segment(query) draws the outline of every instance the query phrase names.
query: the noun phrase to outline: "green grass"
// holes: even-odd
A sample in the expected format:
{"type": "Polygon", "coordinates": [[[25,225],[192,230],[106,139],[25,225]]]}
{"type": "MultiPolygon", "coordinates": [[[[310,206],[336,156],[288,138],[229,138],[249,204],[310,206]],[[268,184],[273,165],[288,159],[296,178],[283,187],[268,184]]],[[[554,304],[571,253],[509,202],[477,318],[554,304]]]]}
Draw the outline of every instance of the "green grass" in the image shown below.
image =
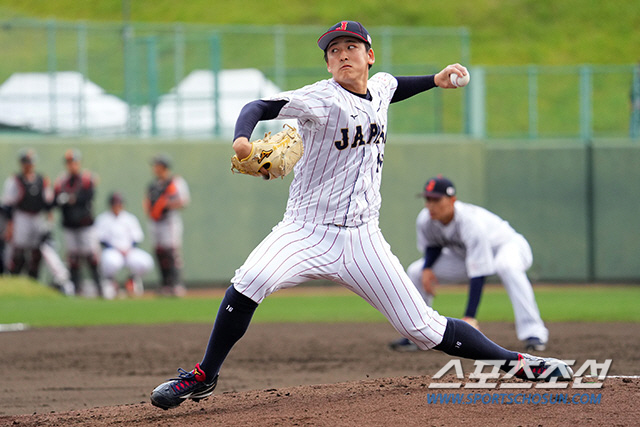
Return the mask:
{"type": "MultiPolygon", "coordinates": [[[[59,327],[126,324],[197,323],[213,323],[221,298],[209,297],[189,297],[181,299],[150,298],[106,301],[97,299],[67,298],[35,282],[24,279],[0,279],[0,324],[23,323],[33,327],[59,327]]],[[[637,303],[640,299],[640,286],[558,286],[536,288],[536,295],[544,320],[548,322],[565,321],[592,322],[640,322],[640,314],[637,309],[637,303]]],[[[255,314],[254,322],[385,322],[384,317],[357,296],[341,292],[330,292],[325,295],[292,293],[283,291],[265,300],[255,314]]],[[[504,290],[498,286],[488,286],[483,296],[478,317],[480,321],[513,321],[511,305],[504,290]]],[[[443,288],[435,302],[435,308],[442,314],[453,317],[460,317],[467,299],[465,289],[459,286],[449,289],[443,288]]]]}
{"type": "Polygon", "coordinates": [[[369,0],[365,2],[347,2],[332,0],[317,2],[282,0],[245,0],[239,8],[237,2],[221,0],[214,5],[208,0],[191,0],[178,5],[172,0],[104,0],[98,1],[58,0],[54,2],[37,0],[0,0],[0,16],[6,19],[21,17],[96,22],[109,21],[113,22],[122,21],[126,13],[125,5],[129,5],[129,19],[133,22],[259,25],[319,25],[325,27],[343,19],[358,19],[368,26],[435,27],[466,27],[470,30],[474,64],[523,64],[632,63],[639,59],[637,47],[640,42],[640,32],[638,22],[638,5],[636,0],[620,0],[609,2],[597,0],[522,1],[460,0],[453,2],[393,2],[389,0],[369,0]]]}
{"type": "MultiPolygon", "coordinates": [[[[637,305],[640,300],[640,286],[634,285],[603,285],[599,286],[583,285],[560,285],[556,286],[533,287],[543,320],[550,322],[640,322],[640,312],[637,305]]],[[[485,289],[478,312],[478,320],[483,321],[513,321],[513,316],[511,304],[505,290],[498,285],[485,289]]],[[[462,316],[466,299],[466,289],[444,293],[437,298],[434,305],[444,315],[458,317],[462,316]]]]}

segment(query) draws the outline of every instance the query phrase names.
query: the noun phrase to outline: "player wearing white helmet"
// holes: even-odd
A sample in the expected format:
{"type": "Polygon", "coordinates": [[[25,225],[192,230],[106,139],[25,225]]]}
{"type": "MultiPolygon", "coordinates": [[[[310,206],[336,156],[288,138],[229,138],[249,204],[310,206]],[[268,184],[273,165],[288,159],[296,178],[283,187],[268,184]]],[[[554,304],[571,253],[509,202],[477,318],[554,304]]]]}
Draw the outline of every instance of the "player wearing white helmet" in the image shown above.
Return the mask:
{"type": "MultiPolygon", "coordinates": [[[[259,120],[280,119],[296,119],[304,144],[304,154],[295,167],[284,218],[254,250],[235,274],[222,302],[202,361],[190,373],[179,368],[179,376],[156,387],[151,394],[151,403],[165,410],[177,406],[186,399],[200,400],[213,393],[222,363],[235,343],[243,336],[259,303],[273,292],[313,279],[332,280],[359,295],[382,313],[401,334],[414,340],[423,351],[434,348],[455,356],[479,359],[505,360],[504,369],[533,358],[501,348],[465,322],[444,317],[427,306],[388,245],[379,229],[380,181],[387,138],[387,110],[390,104],[435,87],[453,88],[449,78],[451,72],[463,77],[468,71],[459,64],[449,65],[436,75],[412,77],[396,77],[387,73],[379,73],[369,78],[369,69],[375,61],[370,35],[359,22],[343,21],[333,26],[318,39],[318,46],[324,51],[327,68],[332,78],[264,100],[253,101],[244,107],[238,119],[233,147],[239,159],[247,158],[252,148],[249,139],[259,120]]],[[[549,361],[536,359],[540,364],[538,375],[549,367],[549,361]]],[[[564,366],[549,370],[557,376],[568,373],[564,366]]]]}
{"type": "MultiPolygon", "coordinates": [[[[457,200],[455,185],[447,178],[439,176],[428,180],[421,195],[425,200],[425,207],[420,212],[416,221],[417,243],[419,250],[424,251],[424,257],[412,263],[407,270],[408,275],[430,307],[438,283],[469,281],[469,296],[463,319],[477,328],[476,314],[486,277],[495,274],[499,276],[511,300],[515,317],[517,337],[524,342],[527,350],[543,351],[548,338],[548,332],[540,316],[531,284],[525,271],[532,265],[532,251],[526,239],[512,228],[508,222],[486,209],[457,200]]],[[[417,350],[417,346],[405,338],[391,343],[391,348],[402,351],[417,350]]]]}

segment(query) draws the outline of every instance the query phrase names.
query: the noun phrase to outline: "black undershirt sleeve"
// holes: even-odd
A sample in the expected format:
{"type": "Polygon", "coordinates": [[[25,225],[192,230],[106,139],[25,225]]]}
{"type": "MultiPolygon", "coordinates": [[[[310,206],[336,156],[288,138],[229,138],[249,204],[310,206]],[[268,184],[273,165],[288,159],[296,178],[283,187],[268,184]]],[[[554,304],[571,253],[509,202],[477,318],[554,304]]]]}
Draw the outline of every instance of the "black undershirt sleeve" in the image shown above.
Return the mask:
{"type": "Polygon", "coordinates": [[[398,84],[397,88],[391,100],[391,103],[399,102],[417,94],[436,87],[435,80],[435,75],[429,75],[425,76],[404,76],[396,77],[398,84]]]}
{"type": "Polygon", "coordinates": [[[245,105],[241,111],[237,120],[236,123],[234,135],[234,140],[240,137],[245,137],[249,139],[258,122],[262,120],[270,120],[276,118],[281,110],[288,101],[284,100],[270,101],[272,100],[255,100],[245,105]]]}
{"type": "Polygon", "coordinates": [[[464,316],[467,317],[475,318],[478,306],[479,305],[485,280],[485,276],[478,276],[470,279],[469,288],[468,300],[467,305],[464,316]]]}
{"type": "MultiPolygon", "coordinates": [[[[281,110],[288,101],[284,100],[270,101],[272,100],[256,100],[245,105],[242,110],[236,123],[234,135],[234,140],[240,137],[245,137],[249,139],[258,122],[262,120],[270,120],[276,118],[281,110]]],[[[401,101],[417,94],[436,87],[434,78],[434,74],[425,76],[404,76],[396,77],[398,82],[398,86],[390,103],[401,101]]]]}
{"type": "Polygon", "coordinates": [[[436,246],[427,246],[425,250],[423,269],[432,268],[432,267],[440,255],[442,251],[442,247],[436,246]]]}

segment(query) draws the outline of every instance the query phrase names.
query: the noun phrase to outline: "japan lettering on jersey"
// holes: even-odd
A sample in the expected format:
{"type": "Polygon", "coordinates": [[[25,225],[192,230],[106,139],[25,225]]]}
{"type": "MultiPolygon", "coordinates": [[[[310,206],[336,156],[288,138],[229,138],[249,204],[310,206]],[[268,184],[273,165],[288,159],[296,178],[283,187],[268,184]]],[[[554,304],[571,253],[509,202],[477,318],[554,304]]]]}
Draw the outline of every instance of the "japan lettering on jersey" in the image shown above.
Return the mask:
{"type": "Polygon", "coordinates": [[[271,99],[288,101],[279,114],[278,119],[296,118],[306,153],[294,168],[295,176],[291,184],[285,218],[323,224],[332,224],[348,226],[356,226],[371,220],[377,220],[381,201],[380,187],[386,137],[388,106],[397,86],[396,78],[386,73],[378,73],[369,80],[368,89],[372,99],[368,100],[353,94],[343,88],[333,79],[321,81],[294,91],[283,93],[271,99]]]}

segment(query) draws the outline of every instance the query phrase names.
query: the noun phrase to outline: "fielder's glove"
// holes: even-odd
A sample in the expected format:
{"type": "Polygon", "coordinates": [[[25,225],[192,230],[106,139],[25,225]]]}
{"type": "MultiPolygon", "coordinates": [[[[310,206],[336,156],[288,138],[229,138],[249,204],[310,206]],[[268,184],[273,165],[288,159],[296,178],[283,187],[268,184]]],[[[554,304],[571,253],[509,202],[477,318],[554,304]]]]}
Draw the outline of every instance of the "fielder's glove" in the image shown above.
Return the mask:
{"type": "Polygon", "coordinates": [[[252,147],[251,152],[247,158],[239,159],[236,154],[231,158],[232,168],[231,166],[232,173],[236,171],[245,174],[262,177],[266,179],[282,178],[292,171],[294,166],[303,154],[303,148],[302,139],[295,128],[285,124],[288,128],[271,136],[271,131],[261,139],[251,142],[252,147]],[[268,171],[268,176],[264,176],[260,171],[261,167],[268,171]]]}

